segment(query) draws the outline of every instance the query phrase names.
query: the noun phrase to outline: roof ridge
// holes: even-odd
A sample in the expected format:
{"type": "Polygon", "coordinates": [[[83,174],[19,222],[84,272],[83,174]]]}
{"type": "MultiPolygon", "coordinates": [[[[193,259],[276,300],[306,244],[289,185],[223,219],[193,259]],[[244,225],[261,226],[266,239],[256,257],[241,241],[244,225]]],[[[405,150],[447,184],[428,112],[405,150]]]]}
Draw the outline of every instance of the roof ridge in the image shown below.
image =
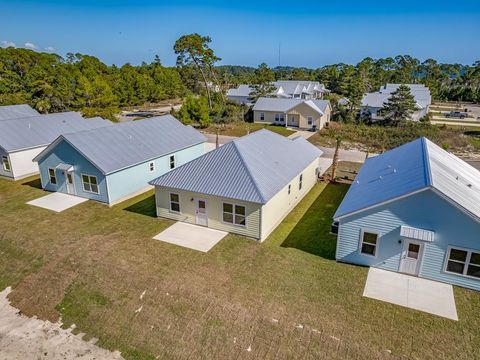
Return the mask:
{"type": "Polygon", "coordinates": [[[427,186],[433,186],[433,180],[431,171],[430,160],[427,143],[427,139],[425,137],[421,137],[421,141],[424,160],[426,182],[427,186]]]}
{"type": "Polygon", "coordinates": [[[258,196],[259,196],[262,202],[262,203],[266,203],[266,201],[256,181],[252,175],[251,169],[250,168],[247,164],[239,149],[238,148],[237,142],[233,141],[232,140],[233,146],[242,163],[246,169],[247,173],[253,184],[258,196]]]}

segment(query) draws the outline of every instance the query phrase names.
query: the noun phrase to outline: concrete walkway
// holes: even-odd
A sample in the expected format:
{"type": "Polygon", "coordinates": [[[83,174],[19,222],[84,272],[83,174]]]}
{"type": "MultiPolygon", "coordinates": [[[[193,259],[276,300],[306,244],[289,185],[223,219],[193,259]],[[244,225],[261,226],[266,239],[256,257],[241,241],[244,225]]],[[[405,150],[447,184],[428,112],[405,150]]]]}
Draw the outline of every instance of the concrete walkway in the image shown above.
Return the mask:
{"type": "Polygon", "coordinates": [[[399,273],[375,268],[370,268],[368,274],[363,296],[387,302],[425,312],[454,320],[458,320],[453,290],[451,285],[420,278],[399,273]]]}
{"type": "Polygon", "coordinates": [[[207,252],[228,234],[227,232],[217,230],[191,224],[181,222],[177,222],[153,238],[154,239],[191,249],[203,252],[207,252]]]}
{"type": "Polygon", "coordinates": [[[288,138],[294,138],[300,136],[306,139],[307,139],[314,135],[316,132],[311,131],[295,130],[290,128],[288,129],[292,130],[296,132],[288,136],[288,138]]]}
{"type": "Polygon", "coordinates": [[[27,204],[39,207],[57,212],[61,212],[72,207],[82,203],[88,201],[88,199],[75,196],[58,192],[55,192],[37,199],[27,202],[27,204]]]}

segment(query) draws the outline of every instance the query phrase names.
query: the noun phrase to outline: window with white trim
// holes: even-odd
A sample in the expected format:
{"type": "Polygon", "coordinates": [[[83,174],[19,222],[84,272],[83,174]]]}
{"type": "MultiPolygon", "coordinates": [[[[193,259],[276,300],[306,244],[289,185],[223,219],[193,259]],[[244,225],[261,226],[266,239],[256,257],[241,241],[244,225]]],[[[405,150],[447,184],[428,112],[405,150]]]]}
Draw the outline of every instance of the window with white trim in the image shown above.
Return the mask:
{"type": "Polygon", "coordinates": [[[361,236],[360,253],[366,255],[372,256],[376,256],[377,252],[378,244],[378,239],[379,235],[376,233],[371,232],[362,230],[361,236]]]}
{"type": "Polygon", "coordinates": [[[222,216],[223,222],[236,225],[242,226],[246,226],[246,210],[245,206],[228,203],[223,203],[223,214],[222,216]]]}
{"type": "Polygon", "coordinates": [[[55,169],[51,168],[48,169],[49,179],[51,184],[56,185],[57,183],[56,173],[55,169]]]}
{"type": "Polygon", "coordinates": [[[292,194],[291,193],[291,184],[289,184],[288,187],[288,195],[292,194]]]}
{"type": "Polygon", "coordinates": [[[276,113],[278,114],[275,114],[275,122],[279,122],[280,120],[280,114],[276,113]]]}
{"type": "Polygon", "coordinates": [[[99,194],[99,190],[98,186],[97,177],[95,176],[82,174],[82,180],[83,190],[86,192],[94,193],[95,194],[99,194]]]}
{"type": "Polygon", "coordinates": [[[174,169],[176,165],[175,156],[176,155],[171,155],[169,158],[169,167],[170,169],[174,169]]]}
{"type": "Polygon", "coordinates": [[[313,123],[313,117],[312,116],[308,116],[307,119],[308,125],[312,125],[313,123]]]}
{"type": "Polygon", "coordinates": [[[11,172],[11,168],[9,160],[7,156],[2,156],[2,162],[4,171],[11,172]]]}
{"type": "Polygon", "coordinates": [[[170,210],[174,212],[180,213],[180,208],[179,195],[175,193],[170,193],[170,210]]]}
{"type": "Polygon", "coordinates": [[[260,120],[263,121],[265,120],[265,115],[262,111],[262,113],[260,113],[260,120]]]}
{"type": "Polygon", "coordinates": [[[154,172],[155,170],[155,165],[154,161],[153,161],[149,163],[149,170],[150,172],[154,172]]]}
{"type": "Polygon", "coordinates": [[[447,260],[445,268],[446,272],[464,276],[474,277],[480,279],[480,252],[465,249],[453,248],[453,247],[449,249],[447,256],[447,260]]]}
{"type": "Polygon", "coordinates": [[[299,190],[301,190],[303,185],[303,174],[301,174],[299,178],[299,190]]]}

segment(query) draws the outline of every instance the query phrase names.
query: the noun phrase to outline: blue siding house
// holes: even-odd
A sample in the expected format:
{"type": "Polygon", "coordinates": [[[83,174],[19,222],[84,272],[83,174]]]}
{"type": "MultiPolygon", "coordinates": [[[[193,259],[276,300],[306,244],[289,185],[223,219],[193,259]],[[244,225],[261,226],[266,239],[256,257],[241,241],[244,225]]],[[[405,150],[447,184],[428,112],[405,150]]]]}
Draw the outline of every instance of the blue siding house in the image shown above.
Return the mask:
{"type": "Polygon", "coordinates": [[[150,189],[148,182],[161,175],[204,154],[205,137],[190,126],[186,126],[170,115],[119,124],[103,128],[61,135],[34,159],[39,165],[42,187],[48,191],[57,191],[82,197],[113,205],[150,189]]]}
{"type": "Polygon", "coordinates": [[[366,161],[334,216],[334,220],[338,222],[338,231],[336,257],[337,261],[381,268],[473,289],[480,290],[480,172],[460,159],[440,148],[424,137],[366,161]]]}

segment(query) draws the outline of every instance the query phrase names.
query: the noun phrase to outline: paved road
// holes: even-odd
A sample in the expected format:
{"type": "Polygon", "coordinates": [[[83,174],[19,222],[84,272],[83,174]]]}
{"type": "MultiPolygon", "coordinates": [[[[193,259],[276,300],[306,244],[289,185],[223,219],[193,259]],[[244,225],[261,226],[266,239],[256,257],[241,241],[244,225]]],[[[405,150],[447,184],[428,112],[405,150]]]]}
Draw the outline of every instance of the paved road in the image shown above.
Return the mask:
{"type": "Polygon", "coordinates": [[[467,161],[467,163],[468,163],[477,169],[480,170],[480,161],[467,161]]]}

